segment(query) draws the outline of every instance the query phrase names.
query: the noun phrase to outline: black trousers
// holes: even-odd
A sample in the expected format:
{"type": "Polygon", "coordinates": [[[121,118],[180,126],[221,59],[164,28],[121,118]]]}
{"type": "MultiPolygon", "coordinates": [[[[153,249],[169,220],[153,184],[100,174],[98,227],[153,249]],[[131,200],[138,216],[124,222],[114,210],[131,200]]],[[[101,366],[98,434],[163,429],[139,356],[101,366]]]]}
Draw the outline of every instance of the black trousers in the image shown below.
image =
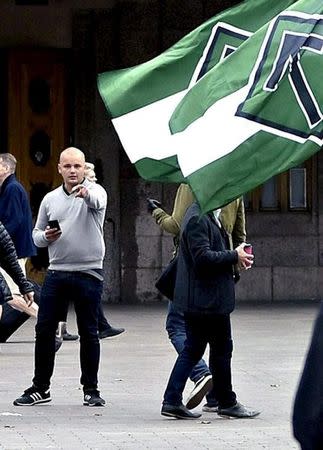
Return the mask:
{"type": "MultiPolygon", "coordinates": [[[[101,332],[107,329],[108,329],[112,328],[111,324],[107,321],[106,317],[105,317],[101,301],[99,305],[98,316],[98,331],[101,332]]],[[[66,322],[67,320],[68,311],[69,307],[69,302],[66,302],[65,307],[61,314],[60,321],[66,322]]]]}
{"type": "Polygon", "coordinates": [[[187,380],[193,368],[203,355],[208,343],[210,347],[210,367],[212,374],[214,387],[213,392],[221,407],[228,407],[233,406],[236,402],[236,394],[232,391],[231,370],[231,363],[233,344],[232,345],[230,314],[208,314],[185,313],[186,336],[185,347],[178,357],[171,374],[169,380],[164,396],[164,403],[175,405],[181,404],[182,400],[182,394],[187,380]]]}
{"type": "Polygon", "coordinates": [[[46,391],[50,385],[50,380],[54,369],[55,351],[55,336],[58,323],[69,301],[73,301],[76,314],[78,330],[80,337],[80,348],[81,382],[84,392],[97,389],[97,375],[99,366],[100,352],[98,333],[98,311],[101,298],[103,283],[96,278],[80,272],[69,272],[48,270],[42,289],[38,318],[36,326],[35,361],[35,370],[33,383],[40,391],[46,391]]]}

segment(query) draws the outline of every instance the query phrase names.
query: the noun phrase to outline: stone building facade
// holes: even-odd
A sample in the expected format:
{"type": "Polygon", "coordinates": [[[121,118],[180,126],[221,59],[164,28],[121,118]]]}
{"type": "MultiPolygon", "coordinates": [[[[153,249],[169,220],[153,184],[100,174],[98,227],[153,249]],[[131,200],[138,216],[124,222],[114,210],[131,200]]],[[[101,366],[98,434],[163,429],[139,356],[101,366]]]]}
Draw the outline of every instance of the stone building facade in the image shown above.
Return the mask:
{"type": "MultiPolygon", "coordinates": [[[[105,224],[107,251],[105,266],[105,301],[132,303],[162,300],[154,288],[154,280],[169,259],[172,247],[172,238],[161,232],[146,210],[146,197],[158,198],[169,212],[172,207],[176,186],[145,182],[139,178],[124,152],[105,110],[96,86],[96,77],[99,72],[136,65],[157,55],[214,14],[239,2],[231,0],[194,0],[182,2],[175,0],[53,0],[25,1],[3,0],[0,4],[0,13],[4,19],[0,32],[0,135],[1,151],[9,151],[15,154],[19,161],[18,175],[30,193],[35,212],[41,195],[60,181],[56,173],[57,155],[69,143],[84,150],[88,159],[96,164],[98,177],[109,193],[109,206],[105,224]]],[[[323,290],[323,157],[322,151],[296,171],[280,176],[246,197],[248,239],[254,246],[256,261],[254,268],[246,273],[237,287],[238,300],[280,301],[285,300],[318,300],[323,290]],[[296,189],[296,203],[292,203],[293,182],[301,186],[301,191],[296,189]]]]}

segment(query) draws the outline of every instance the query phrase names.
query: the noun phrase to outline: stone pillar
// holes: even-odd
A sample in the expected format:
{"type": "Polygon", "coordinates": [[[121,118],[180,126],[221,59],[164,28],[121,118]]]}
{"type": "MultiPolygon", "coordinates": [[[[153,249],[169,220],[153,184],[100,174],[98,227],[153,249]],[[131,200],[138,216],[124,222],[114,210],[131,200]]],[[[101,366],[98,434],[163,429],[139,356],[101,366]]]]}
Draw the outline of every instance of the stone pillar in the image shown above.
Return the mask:
{"type": "MultiPolygon", "coordinates": [[[[95,164],[98,181],[108,191],[108,206],[104,229],[106,248],[106,256],[104,266],[104,275],[105,279],[103,301],[120,301],[120,267],[119,238],[120,234],[119,153],[120,146],[97,89],[97,74],[102,65],[101,61],[114,54],[111,50],[111,38],[114,28],[111,17],[108,12],[103,11],[99,13],[92,10],[80,10],[73,17],[73,40],[74,62],[73,80],[74,90],[74,143],[86,153],[87,159],[95,164]],[[102,31],[104,27],[104,37],[102,31]]],[[[112,60],[110,67],[114,65],[112,60]]]]}

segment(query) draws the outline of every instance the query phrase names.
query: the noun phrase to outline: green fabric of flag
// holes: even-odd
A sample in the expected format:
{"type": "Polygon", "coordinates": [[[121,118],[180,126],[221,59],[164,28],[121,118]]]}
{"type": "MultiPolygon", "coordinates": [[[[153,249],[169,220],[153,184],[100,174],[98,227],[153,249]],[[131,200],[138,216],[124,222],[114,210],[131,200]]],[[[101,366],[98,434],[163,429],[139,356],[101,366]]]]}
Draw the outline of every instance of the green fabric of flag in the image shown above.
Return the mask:
{"type": "Polygon", "coordinates": [[[292,4],[295,0],[247,0],[208,20],[159,56],[135,67],[102,73],[98,77],[98,88],[122,144],[132,163],[134,163],[140,175],[145,179],[153,181],[176,182],[186,181],[178,164],[177,152],[178,139],[169,132],[169,120],[174,109],[187,92],[209,71],[244,42],[258,29],[281,11],[292,4]]]}
{"type": "Polygon", "coordinates": [[[323,131],[323,83],[321,74],[323,70],[323,0],[299,0],[257,31],[228,58],[213,68],[189,91],[176,108],[170,121],[171,130],[181,143],[177,151],[178,162],[204,212],[224,205],[276,175],[302,163],[322,147],[323,131]],[[192,153],[198,145],[200,151],[192,153]]]}

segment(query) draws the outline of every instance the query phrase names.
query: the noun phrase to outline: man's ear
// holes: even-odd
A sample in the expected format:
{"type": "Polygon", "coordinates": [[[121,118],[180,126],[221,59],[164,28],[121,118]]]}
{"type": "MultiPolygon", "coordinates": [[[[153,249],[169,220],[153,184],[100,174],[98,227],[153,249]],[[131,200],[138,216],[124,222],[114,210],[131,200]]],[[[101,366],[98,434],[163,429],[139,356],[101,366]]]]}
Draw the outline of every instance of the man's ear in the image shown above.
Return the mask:
{"type": "Polygon", "coordinates": [[[59,174],[61,174],[61,168],[59,162],[57,168],[59,174]]]}

